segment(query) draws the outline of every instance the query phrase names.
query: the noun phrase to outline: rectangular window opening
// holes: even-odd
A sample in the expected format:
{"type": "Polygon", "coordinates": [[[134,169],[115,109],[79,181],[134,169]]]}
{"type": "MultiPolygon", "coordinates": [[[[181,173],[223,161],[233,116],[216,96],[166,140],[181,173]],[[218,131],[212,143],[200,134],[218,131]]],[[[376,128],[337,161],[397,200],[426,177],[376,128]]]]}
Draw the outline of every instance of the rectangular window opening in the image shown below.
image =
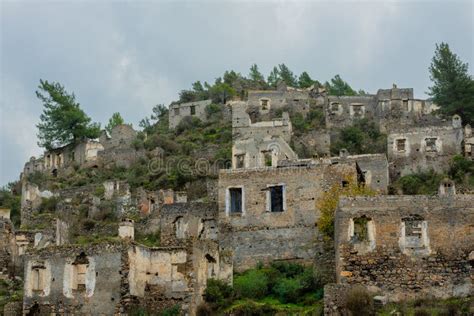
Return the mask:
{"type": "Polygon", "coordinates": [[[240,155],[235,155],[236,167],[238,169],[244,168],[245,166],[245,154],[238,154],[240,155]]]}
{"type": "Polygon", "coordinates": [[[195,115],[196,114],[196,110],[195,106],[190,106],[190,111],[191,115],[195,115]]]}
{"type": "Polygon", "coordinates": [[[270,192],[270,211],[273,212],[283,212],[284,210],[284,201],[283,190],[283,186],[279,185],[277,186],[273,186],[269,188],[270,192]]]}
{"type": "Polygon", "coordinates": [[[179,115],[180,111],[179,112],[179,108],[174,108],[174,115],[179,115]]]}
{"type": "Polygon", "coordinates": [[[406,139],[400,139],[396,140],[396,143],[397,151],[402,152],[404,152],[406,149],[406,139]]]}
{"type": "Polygon", "coordinates": [[[229,209],[230,213],[242,213],[242,188],[231,188],[229,189],[230,199],[230,207],[229,209]]]}
{"type": "Polygon", "coordinates": [[[427,138],[425,139],[426,145],[426,151],[429,152],[435,152],[437,151],[436,142],[437,138],[427,138]]]}

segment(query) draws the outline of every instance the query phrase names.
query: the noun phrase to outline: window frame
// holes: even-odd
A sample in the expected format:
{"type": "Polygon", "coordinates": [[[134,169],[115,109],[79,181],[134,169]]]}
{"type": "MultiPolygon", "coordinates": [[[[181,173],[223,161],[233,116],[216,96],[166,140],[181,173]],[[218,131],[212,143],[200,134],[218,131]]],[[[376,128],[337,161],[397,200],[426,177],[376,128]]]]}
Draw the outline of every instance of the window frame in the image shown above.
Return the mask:
{"type": "Polygon", "coordinates": [[[287,211],[287,205],[286,188],[286,184],[284,183],[277,183],[275,184],[267,184],[266,193],[266,212],[273,213],[283,213],[287,211]],[[273,191],[270,189],[274,187],[281,187],[282,193],[282,210],[280,211],[273,211],[272,208],[272,199],[271,195],[273,191]]]}

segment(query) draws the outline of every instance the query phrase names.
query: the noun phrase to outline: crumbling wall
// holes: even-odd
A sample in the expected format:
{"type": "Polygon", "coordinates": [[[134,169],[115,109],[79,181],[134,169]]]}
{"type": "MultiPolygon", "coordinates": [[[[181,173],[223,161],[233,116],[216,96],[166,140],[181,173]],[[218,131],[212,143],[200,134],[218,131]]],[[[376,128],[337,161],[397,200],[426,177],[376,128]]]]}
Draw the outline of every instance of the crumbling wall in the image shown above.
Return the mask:
{"type": "Polygon", "coordinates": [[[172,129],[176,128],[183,118],[187,116],[193,116],[198,118],[203,121],[206,121],[207,119],[206,107],[212,103],[212,100],[205,100],[203,101],[197,101],[185,103],[177,104],[171,104],[169,107],[169,128],[172,129]]]}
{"type": "Polygon", "coordinates": [[[414,127],[400,131],[389,133],[387,141],[387,150],[391,180],[402,176],[421,171],[425,171],[433,169],[439,172],[447,170],[451,157],[462,152],[463,132],[459,116],[455,115],[451,123],[445,123],[441,126],[421,127],[414,127]]]}
{"type": "Polygon", "coordinates": [[[24,314],[35,308],[47,310],[52,313],[113,315],[120,302],[121,294],[121,259],[123,255],[123,247],[118,244],[102,244],[100,245],[89,245],[85,247],[74,246],[55,248],[47,248],[27,253],[25,268],[24,314]]]}
{"type": "Polygon", "coordinates": [[[470,226],[474,221],[474,195],[454,195],[450,194],[441,196],[387,196],[344,198],[340,200],[335,216],[335,225],[336,265],[338,283],[360,284],[388,295],[390,300],[397,300],[428,296],[443,297],[472,295],[472,267],[469,257],[474,249],[474,235],[470,226]]]}
{"type": "Polygon", "coordinates": [[[217,222],[217,204],[213,203],[202,203],[195,202],[191,203],[180,203],[164,205],[160,211],[159,218],[161,237],[161,245],[166,246],[171,246],[184,245],[189,239],[196,240],[217,240],[218,227],[217,222]]]}
{"type": "Polygon", "coordinates": [[[321,163],[317,165],[301,167],[271,168],[248,170],[221,170],[219,178],[219,242],[222,249],[233,251],[234,268],[238,270],[244,270],[255,266],[259,261],[266,262],[274,260],[292,260],[311,263],[317,252],[322,251],[322,244],[317,241],[321,237],[315,225],[320,215],[315,205],[319,197],[335,183],[342,185],[343,175],[349,175],[356,176],[356,167],[354,162],[333,164],[327,163],[321,163]],[[282,210],[272,211],[271,206],[271,195],[270,191],[272,186],[281,187],[283,192],[282,210]],[[239,212],[233,212],[232,207],[232,192],[235,189],[239,190],[241,197],[241,208],[239,212]]]}

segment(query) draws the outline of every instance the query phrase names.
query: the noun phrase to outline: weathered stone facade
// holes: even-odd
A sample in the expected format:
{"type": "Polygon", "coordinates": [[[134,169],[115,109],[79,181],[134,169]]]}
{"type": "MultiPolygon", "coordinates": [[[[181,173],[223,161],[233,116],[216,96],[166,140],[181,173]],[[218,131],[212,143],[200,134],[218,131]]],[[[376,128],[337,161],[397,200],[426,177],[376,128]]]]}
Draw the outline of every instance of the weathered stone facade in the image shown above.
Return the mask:
{"type": "Polygon", "coordinates": [[[425,127],[413,127],[402,130],[388,134],[387,145],[388,158],[390,163],[390,173],[392,180],[402,176],[421,171],[426,171],[432,169],[438,171],[446,171],[453,156],[462,153],[463,131],[460,117],[456,115],[452,118],[452,122],[446,122],[437,126],[425,127]]]}
{"type": "Polygon", "coordinates": [[[207,119],[206,107],[212,103],[212,100],[205,100],[203,101],[198,101],[178,104],[174,103],[169,106],[169,128],[172,129],[176,128],[183,118],[189,116],[198,118],[202,121],[206,121],[207,119]]]}
{"type": "Polygon", "coordinates": [[[345,198],[341,199],[335,217],[335,238],[337,279],[339,283],[361,284],[371,289],[389,295],[389,299],[395,301],[417,297],[432,296],[445,298],[453,296],[465,296],[473,294],[472,279],[473,272],[471,258],[474,247],[474,236],[471,225],[474,221],[474,195],[443,194],[439,196],[386,196],[345,198]]]}
{"type": "Polygon", "coordinates": [[[274,260],[292,260],[311,263],[319,246],[318,239],[320,237],[315,224],[319,216],[316,206],[317,199],[334,184],[342,184],[344,177],[351,176],[356,177],[356,162],[335,164],[325,163],[308,167],[268,168],[243,170],[221,170],[219,178],[219,242],[221,248],[233,251],[234,269],[241,271],[253,267],[259,262],[268,262],[274,260]],[[275,192],[280,198],[281,209],[272,209],[272,187],[280,188],[280,192],[275,192]],[[239,195],[234,199],[240,199],[240,209],[233,209],[233,194],[239,195]]]}

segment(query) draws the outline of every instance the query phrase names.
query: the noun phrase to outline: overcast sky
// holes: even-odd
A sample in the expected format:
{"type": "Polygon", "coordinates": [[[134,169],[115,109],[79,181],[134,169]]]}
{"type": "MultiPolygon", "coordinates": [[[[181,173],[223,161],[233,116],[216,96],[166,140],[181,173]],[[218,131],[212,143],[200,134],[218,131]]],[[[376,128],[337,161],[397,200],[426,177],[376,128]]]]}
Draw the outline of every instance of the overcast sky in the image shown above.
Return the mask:
{"type": "Polygon", "coordinates": [[[36,127],[42,108],[34,93],[40,78],[59,82],[75,93],[84,110],[95,120],[104,124],[113,112],[120,112],[127,122],[137,127],[140,119],[150,114],[153,105],[160,103],[168,104],[177,97],[181,89],[189,88],[193,80],[212,81],[226,70],[232,69],[246,75],[251,64],[256,62],[266,77],[274,65],[285,62],[296,74],[307,70],[313,78],[324,82],[338,73],[355,88],[374,93],[379,88],[388,88],[395,82],[400,87],[414,87],[416,97],[423,98],[430,84],[428,68],[436,44],[444,40],[465,61],[474,64],[474,14],[473,1],[407,1],[382,3],[378,1],[312,2],[237,2],[207,1],[179,2],[141,1],[137,3],[118,1],[82,1],[78,2],[42,1],[0,1],[1,23],[1,83],[0,92],[1,120],[0,137],[1,155],[0,186],[18,178],[25,162],[33,155],[38,156],[42,151],[36,144],[36,127]]]}

